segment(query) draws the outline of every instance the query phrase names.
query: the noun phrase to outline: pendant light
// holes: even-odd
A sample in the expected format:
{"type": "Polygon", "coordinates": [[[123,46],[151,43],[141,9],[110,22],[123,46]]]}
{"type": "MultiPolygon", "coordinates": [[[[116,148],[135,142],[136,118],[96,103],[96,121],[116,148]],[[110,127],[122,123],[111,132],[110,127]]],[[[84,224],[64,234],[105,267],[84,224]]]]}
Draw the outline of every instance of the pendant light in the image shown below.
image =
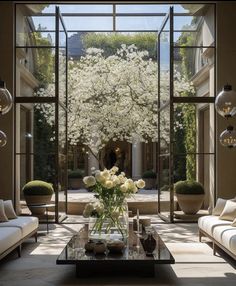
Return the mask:
{"type": "Polygon", "coordinates": [[[217,112],[222,116],[226,118],[229,118],[235,115],[236,113],[236,92],[233,90],[231,85],[228,84],[224,86],[222,91],[217,95],[215,102],[215,107],[217,112]]]}
{"type": "Polygon", "coordinates": [[[4,81],[0,80],[0,115],[6,114],[11,108],[12,106],[12,97],[10,93],[7,89],[4,81]]]}
{"type": "MultiPolygon", "coordinates": [[[[5,82],[0,79],[0,116],[5,114],[11,109],[12,105],[12,97],[10,93],[7,89],[5,83],[5,82]]],[[[0,147],[4,147],[5,146],[7,142],[7,138],[6,134],[2,131],[0,129],[0,147]]]]}
{"type": "Polygon", "coordinates": [[[225,147],[231,148],[236,147],[236,130],[234,130],[234,127],[230,125],[230,126],[227,127],[226,130],[223,131],[220,136],[220,143],[225,147]]]}

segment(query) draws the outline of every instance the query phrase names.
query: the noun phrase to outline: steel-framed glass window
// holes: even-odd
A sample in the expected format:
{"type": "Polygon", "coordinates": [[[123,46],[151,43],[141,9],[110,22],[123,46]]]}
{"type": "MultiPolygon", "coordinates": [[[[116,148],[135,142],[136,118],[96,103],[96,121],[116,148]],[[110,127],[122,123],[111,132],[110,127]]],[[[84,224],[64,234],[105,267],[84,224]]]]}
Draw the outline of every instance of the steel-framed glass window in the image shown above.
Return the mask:
{"type": "MultiPolygon", "coordinates": [[[[62,4],[59,5],[64,19],[64,25],[68,28],[67,32],[71,35],[78,32],[157,32],[171,4],[149,3],[129,4],[127,3],[117,4],[106,2],[108,3],[84,4],[74,4],[72,9],[68,9],[70,3],[62,4]],[[96,20],[96,27],[91,24],[91,20],[96,20]]],[[[194,16],[196,11],[190,12],[186,9],[187,2],[184,9],[181,5],[174,4],[173,17],[173,40],[170,44],[170,59],[171,63],[170,70],[171,75],[169,83],[173,85],[171,94],[172,100],[171,104],[173,108],[179,104],[193,104],[197,105],[202,104],[208,105],[213,103],[215,94],[215,89],[206,95],[200,96],[196,93],[189,96],[176,96],[175,93],[176,86],[172,78],[175,77],[176,54],[187,54],[188,57],[195,56],[197,60],[195,66],[189,67],[191,76],[194,77],[194,73],[200,71],[210,64],[215,65],[215,43],[214,39],[215,31],[215,20],[213,25],[212,42],[202,43],[197,42],[185,43],[181,42],[180,38],[183,33],[187,33],[194,38],[198,32],[198,24],[202,20],[200,16],[194,16]],[[207,62],[206,58],[210,59],[212,63],[207,62]]],[[[29,64],[31,58],[39,56],[44,51],[52,55],[51,65],[59,66],[59,62],[55,50],[57,48],[65,55],[66,49],[60,40],[63,36],[63,32],[61,31],[58,43],[56,37],[56,21],[53,20],[55,16],[55,4],[51,4],[42,12],[35,11],[31,16],[24,19],[32,29],[20,34],[20,27],[16,26],[16,67],[19,62],[30,73],[34,67],[29,64]],[[36,30],[38,34],[39,32],[44,40],[50,39],[50,41],[41,41],[36,37],[37,44],[33,44],[31,40],[35,35],[36,30]],[[40,29],[40,25],[35,31],[35,26],[44,24],[44,29],[40,29]]],[[[24,95],[24,90],[19,91],[16,87],[15,92],[16,104],[27,105],[38,103],[39,104],[53,104],[57,105],[57,113],[61,112],[62,115],[67,106],[63,100],[59,102],[56,97],[51,94],[32,93],[30,97],[24,95]]],[[[53,78],[53,73],[50,69],[40,74],[35,74],[36,79],[40,80],[45,76],[50,80],[50,84],[55,85],[55,78],[53,78]]],[[[195,5],[199,15],[204,11],[206,3],[202,4],[195,5]]],[[[173,132],[175,121],[170,112],[170,132],[173,132]]],[[[184,155],[173,149],[173,158],[184,155]]],[[[215,163],[215,148],[212,146],[211,153],[215,163]]],[[[40,66],[48,65],[46,56],[40,66]]],[[[19,156],[16,142],[15,146],[16,156],[19,156]]],[[[215,4],[208,4],[213,10],[215,9],[215,4]]],[[[173,171],[169,170],[169,175],[173,177],[173,171]]],[[[34,4],[25,3],[30,7],[34,7],[34,4]]],[[[16,4],[16,8],[25,4],[16,4]]],[[[17,134],[17,127],[15,124],[15,134],[17,134]]],[[[215,70],[213,70],[213,76],[215,80],[215,70]]],[[[57,136],[61,135],[58,129],[57,136]]],[[[66,119],[62,125],[67,126],[65,123],[66,119]]],[[[215,19],[215,11],[213,13],[215,19]]],[[[164,33],[168,33],[167,29],[164,33]]],[[[197,111],[201,112],[201,108],[197,111]]]]}

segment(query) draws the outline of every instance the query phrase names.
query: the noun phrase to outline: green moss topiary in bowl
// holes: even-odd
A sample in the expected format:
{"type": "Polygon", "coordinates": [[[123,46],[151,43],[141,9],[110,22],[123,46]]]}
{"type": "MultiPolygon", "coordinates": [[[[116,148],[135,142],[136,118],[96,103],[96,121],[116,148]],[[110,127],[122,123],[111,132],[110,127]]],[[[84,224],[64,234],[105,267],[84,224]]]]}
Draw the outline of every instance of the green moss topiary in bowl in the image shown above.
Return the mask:
{"type": "Polygon", "coordinates": [[[144,172],[142,176],[143,179],[156,179],[157,178],[157,174],[152,170],[148,170],[144,172]]]}
{"type": "Polygon", "coordinates": [[[68,178],[71,179],[82,178],[84,177],[84,173],[83,171],[79,169],[74,169],[76,170],[69,170],[68,173],[68,178]]]}
{"type": "Polygon", "coordinates": [[[180,181],[174,184],[174,190],[178,201],[178,203],[183,212],[188,215],[193,215],[197,213],[200,209],[203,203],[204,199],[204,189],[202,185],[199,182],[186,180],[187,181],[180,181]]]}
{"type": "Polygon", "coordinates": [[[176,194],[180,194],[193,195],[203,194],[205,193],[204,188],[201,183],[194,181],[186,180],[184,181],[178,181],[178,182],[174,184],[174,189],[176,194]]]}
{"type": "Polygon", "coordinates": [[[25,199],[28,206],[33,215],[39,216],[44,214],[46,209],[46,208],[42,207],[36,208],[35,205],[42,205],[49,204],[51,201],[52,196],[54,192],[53,185],[44,181],[36,180],[28,182],[25,186],[24,186],[22,190],[24,194],[25,199]]]}
{"type": "Polygon", "coordinates": [[[38,196],[51,195],[55,192],[54,191],[52,184],[48,183],[44,181],[36,180],[28,182],[25,186],[24,186],[22,190],[23,190],[24,195],[29,196],[38,196]]]}

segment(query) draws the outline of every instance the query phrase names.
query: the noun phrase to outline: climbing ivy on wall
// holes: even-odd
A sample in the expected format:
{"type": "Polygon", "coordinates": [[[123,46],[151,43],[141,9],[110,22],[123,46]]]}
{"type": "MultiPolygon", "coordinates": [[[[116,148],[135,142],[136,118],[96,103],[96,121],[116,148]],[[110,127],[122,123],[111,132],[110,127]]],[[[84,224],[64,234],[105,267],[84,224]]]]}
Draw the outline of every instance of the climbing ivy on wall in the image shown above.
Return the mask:
{"type": "MultiPolygon", "coordinates": [[[[186,155],[186,180],[196,180],[196,155],[194,154],[196,151],[196,108],[195,104],[183,104],[182,107],[183,120],[184,132],[184,137],[183,135],[185,149],[186,153],[193,153],[186,155]]],[[[183,32],[179,39],[178,43],[182,45],[183,48],[180,48],[179,53],[181,57],[181,64],[182,76],[186,77],[186,80],[190,81],[192,76],[192,66],[194,59],[194,49],[185,48],[184,46],[189,46],[193,45],[195,40],[190,32],[183,32]]],[[[185,92],[181,94],[186,97],[192,96],[191,92],[185,92]]]]}

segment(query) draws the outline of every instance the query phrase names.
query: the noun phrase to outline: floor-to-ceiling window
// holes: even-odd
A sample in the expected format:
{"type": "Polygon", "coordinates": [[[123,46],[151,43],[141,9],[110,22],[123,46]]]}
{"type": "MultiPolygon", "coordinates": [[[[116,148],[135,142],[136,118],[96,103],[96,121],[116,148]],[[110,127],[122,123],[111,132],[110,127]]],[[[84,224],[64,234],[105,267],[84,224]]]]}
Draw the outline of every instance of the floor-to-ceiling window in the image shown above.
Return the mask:
{"type": "Polygon", "coordinates": [[[165,135],[171,126],[173,145],[173,167],[164,159],[159,171],[157,161],[157,97],[158,93],[156,40],[158,32],[170,5],[156,4],[68,4],[60,5],[68,37],[68,110],[62,97],[65,92],[65,67],[64,63],[66,53],[64,28],[59,26],[59,49],[56,53],[55,4],[31,5],[16,4],[16,11],[16,161],[16,191],[20,189],[25,182],[31,179],[40,179],[52,182],[57,175],[57,192],[61,191],[58,201],[62,207],[66,197],[74,201],[76,190],[83,190],[82,177],[91,172],[91,168],[110,167],[115,164],[130,177],[137,178],[146,177],[148,188],[162,193],[159,212],[163,213],[170,212],[169,193],[170,176],[174,176],[173,182],[186,179],[193,179],[202,182],[207,191],[206,208],[214,189],[214,130],[213,100],[214,96],[214,5],[207,4],[197,5],[188,4],[174,5],[173,33],[174,45],[166,40],[169,31],[164,31],[161,47],[163,51],[160,61],[163,67],[161,86],[163,90],[163,100],[168,101],[168,76],[165,71],[171,57],[173,73],[172,105],[174,113],[170,116],[166,111],[161,115],[163,147],[170,148],[165,135]],[[101,113],[106,114],[106,118],[115,118],[113,113],[107,110],[99,111],[99,98],[105,98],[106,102],[112,98],[113,94],[124,98],[132,94],[133,100],[127,103],[133,107],[133,113],[121,103],[117,105],[118,111],[123,108],[127,113],[119,118],[127,118],[127,122],[120,120],[108,120],[107,131],[97,134],[104,139],[99,141],[95,129],[92,138],[88,131],[104,122],[101,113]],[[28,141],[28,153],[19,151],[19,131],[17,124],[24,120],[19,114],[20,108],[27,108],[31,115],[30,131],[21,131],[28,141]],[[126,52],[130,58],[139,57],[140,63],[132,70],[127,57],[119,73],[111,64],[112,56],[123,60],[126,52]],[[68,142],[68,186],[73,191],[67,194],[65,177],[67,160],[66,151],[68,142]],[[91,56],[103,64],[91,70],[91,56]],[[202,132],[200,125],[208,120],[209,131],[202,132]],[[116,76],[108,78],[104,66],[109,63],[110,73],[116,76]],[[156,176],[158,172],[162,174],[162,183],[158,186],[156,176]],[[55,68],[60,68],[59,73],[61,80],[57,81],[55,68]],[[114,125],[120,124],[119,132],[114,132],[114,125]],[[121,76],[127,71],[126,83],[121,76]],[[131,76],[140,74],[138,81],[131,76]],[[67,121],[65,109],[69,111],[67,121]],[[210,114],[203,113],[208,108],[210,114]],[[133,138],[130,131],[133,127],[133,138]],[[57,101],[55,94],[59,96],[57,101]]]}

